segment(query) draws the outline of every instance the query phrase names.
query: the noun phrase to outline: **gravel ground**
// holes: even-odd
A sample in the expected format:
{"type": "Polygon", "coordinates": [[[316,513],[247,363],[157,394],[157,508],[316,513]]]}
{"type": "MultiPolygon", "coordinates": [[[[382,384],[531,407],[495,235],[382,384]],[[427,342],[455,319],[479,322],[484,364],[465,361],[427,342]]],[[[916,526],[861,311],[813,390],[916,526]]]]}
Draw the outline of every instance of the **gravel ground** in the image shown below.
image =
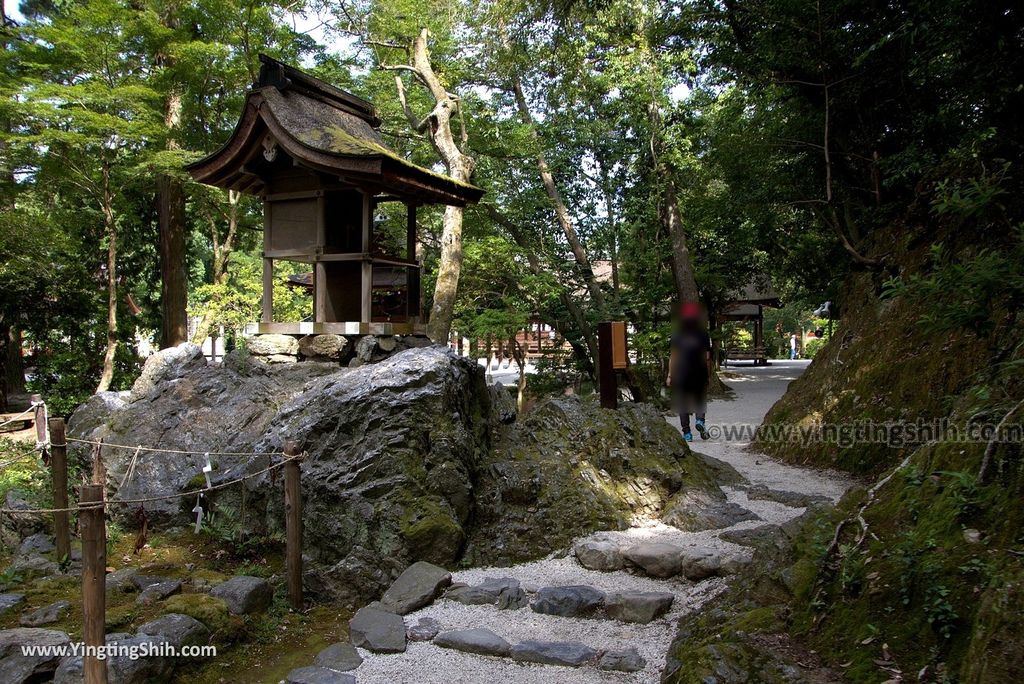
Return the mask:
{"type": "MultiPolygon", "coordinates": [[[[679,617],[696,610],[727,587],[727,578],[716,578],[695,583],[679,578],[660,580],[625,572],[601,573],[582,568],[570,554],[505,568],[475,568],[454,573],[454,581],[475,585],[488,577],[515,577],[528,592],[544,586],[583,584],[605,591],[669,591],[677,595],[670,613],[646,625],[625,624],[613,620],[566,618],[535,613],[529,609],[500,611],[491,606],[466,606],[443,599],[405,618],[408,625],[425,616],[436,618],[444,630],[485,627],[512,643],[528,639],[576,641],[601,649],[635,646],[648,663],[643,671],[631,674],[603,672],[592,667],[574,668],[517,663],[509,659],[472,655],[440,648],[428,643],[411,643],[404,654],[378,655],[360,649],[365,661],[355,673],[359,684],[601,684],[609,681],[624,684],[647,684],[658,681],[679,617]]],[[[839,474],[788,466],[747,450],[747,441],[696,441],[694,449],[729,463],[753,484],[764,484],[769,489],[823,495],[837,500],[852,482],[839,474]]],[[[737,391],[734,400],[713,402],[709,407],[708,424],[741,424],[756,426],[792,380],[807,366],[806,362],[775,362],[769,367],[729,368],[740,375],[726,380],[737,391]]],[[[719,539],[722,530],[688,533],[654,521],[623,531],[599,532],[590,536],[617,540],[625,546],[642,541],[664,542],[684,546],[708,546],[747,558],[751,550],[719,539]]],[[[727,529],[737,530],[784,522],[805,511],[767,500],[748,499],[743,486],[722,488],[729,500],[755,513],[761,520],[741,522],[727,529]]]]}

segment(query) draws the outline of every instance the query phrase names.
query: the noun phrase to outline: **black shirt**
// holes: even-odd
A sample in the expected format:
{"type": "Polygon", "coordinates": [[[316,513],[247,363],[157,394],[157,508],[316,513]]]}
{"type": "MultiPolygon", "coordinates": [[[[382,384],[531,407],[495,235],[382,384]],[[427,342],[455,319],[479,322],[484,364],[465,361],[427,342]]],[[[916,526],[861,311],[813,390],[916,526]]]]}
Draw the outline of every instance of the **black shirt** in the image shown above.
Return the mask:
{"type": "Polygon", "coordinates": [[[711,350],[711,340],[708,334],[702,330],[684,330],[674,333],[671,343],[673,349],[676,353],[676,361],[673,371],[672,381],[674,386],[681,389],[698,389],[706,387],[709,381],[708,374],[707,355],[711,350]]]}

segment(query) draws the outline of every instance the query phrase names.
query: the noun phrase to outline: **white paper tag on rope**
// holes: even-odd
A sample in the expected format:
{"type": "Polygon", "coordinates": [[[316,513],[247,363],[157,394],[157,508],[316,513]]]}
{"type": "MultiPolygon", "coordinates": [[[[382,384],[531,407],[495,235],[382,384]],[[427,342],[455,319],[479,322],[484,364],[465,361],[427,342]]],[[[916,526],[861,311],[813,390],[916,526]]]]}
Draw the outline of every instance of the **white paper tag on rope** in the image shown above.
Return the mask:
{"type": "Polygon", "coordinates": [[[204,454],[205,460],[205,464],[202,469],[205,477],[207,489],[213,488],[212,487],[211,473],[213,469],[210,459],[210,455],[208,451],[204,454]]]}
{"type": "Polygon", "coordinates": [[[203,518],[204,510],[201,504],[201,496],[197,497],[197,501],[196,505],[192,510],[193,513],[196,513],[195,534],[199,535],[201,528],[203,518]]]}

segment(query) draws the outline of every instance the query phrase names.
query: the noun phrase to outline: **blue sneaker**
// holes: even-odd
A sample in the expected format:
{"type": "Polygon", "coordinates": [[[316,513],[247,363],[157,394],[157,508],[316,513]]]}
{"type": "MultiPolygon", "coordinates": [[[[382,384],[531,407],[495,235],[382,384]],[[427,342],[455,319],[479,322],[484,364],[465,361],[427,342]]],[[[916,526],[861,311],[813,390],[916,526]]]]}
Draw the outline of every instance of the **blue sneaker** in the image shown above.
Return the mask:
{"type": "Polygon", "coordinates": [[[691,432],[685,432],[683,436],[684,440],[688,442],[692,442],[693,441],[693,437],[691,432]]]}
{"type": "Polygon", "coordinates": [[[704,441],[710,438],[710,435],[705,425],[704,421],[698,420],[694,423],[696,424],[696,428],[704,441]]]}

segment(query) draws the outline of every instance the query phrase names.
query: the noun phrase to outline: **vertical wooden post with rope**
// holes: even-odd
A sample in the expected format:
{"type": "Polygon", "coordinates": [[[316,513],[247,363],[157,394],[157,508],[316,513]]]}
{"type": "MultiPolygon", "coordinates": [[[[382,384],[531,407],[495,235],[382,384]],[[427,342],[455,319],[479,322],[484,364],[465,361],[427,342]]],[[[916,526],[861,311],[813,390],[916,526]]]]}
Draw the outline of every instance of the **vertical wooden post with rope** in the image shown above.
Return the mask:
{"type": "Polygon", "coordinates": [[[300,469],[300,452],[297,442],[287,441],[284,446],[285,458],[289,459],[284,466],[285,513],[286,519],[286,566],[288,595],[291,609],[300,613],[303,608],[302,563],[302,540],[303,532],[300,469]]]}
{"type": "Polygon", "coordinates": [[[105,595],[106,543],[105,514],[103,502],[104,488],[102,484],[86,484],[81,487],[80,506],[80,524],[82,544],[82,557],[83,637],[87,652],[83,659],[85,684],[107,684],[106,660],[97,659],[94,652],[90,655],[87,650],[105,647],[105,595]]]}
{"type": "Polygon", "coordinates": [[[70,557],[70,535],[69,514],[67,510],[59,510],[68,508],[68,486],[67,449],[64,419],[55,416],[49,423],[50,453],[50,464],[52,477],[53,495],[53,507],[58,510],[54,513],[54,526],[57,556],[62,560],[70,557]]]}
{"type": "Polygon", "coordinates": [[[33,420],[36,433],[37,445],[45,445],[47,438],[47,410],[40,394],[34,394],[30,396],[33,409],[33,420]]]}

